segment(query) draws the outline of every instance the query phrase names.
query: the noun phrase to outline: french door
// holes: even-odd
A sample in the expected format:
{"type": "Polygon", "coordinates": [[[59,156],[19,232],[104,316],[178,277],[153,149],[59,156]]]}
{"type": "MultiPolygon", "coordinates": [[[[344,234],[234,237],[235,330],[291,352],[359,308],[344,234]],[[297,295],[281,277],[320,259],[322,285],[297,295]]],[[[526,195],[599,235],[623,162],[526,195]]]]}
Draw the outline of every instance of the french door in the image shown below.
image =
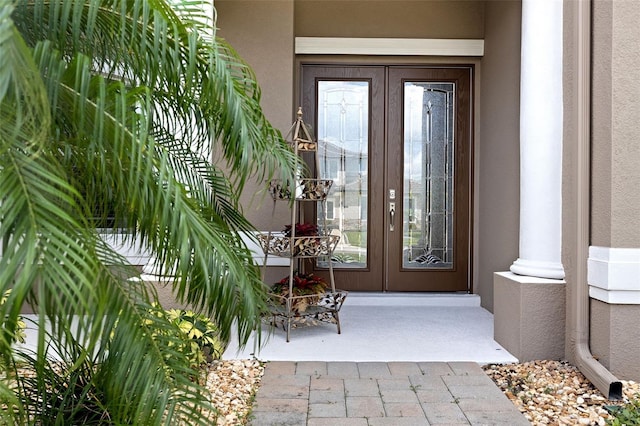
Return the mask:
{"type": "Polygon", "coordinates": [[[301,104],[306,122],[311,124],[318,142],[318,176],[335,181],[326,203],[304,211],[305,221],[314,221],[341,238],[332,258],[315,260],[306,266],[318,274],[325,274],[328,260],[332,262],[337,287],[353,291],[429,291],[446,292],[470,290],[471,183],[472,147],[471,81],[472,71],[470,67],[344,66],[302,65],[301,104]]]}

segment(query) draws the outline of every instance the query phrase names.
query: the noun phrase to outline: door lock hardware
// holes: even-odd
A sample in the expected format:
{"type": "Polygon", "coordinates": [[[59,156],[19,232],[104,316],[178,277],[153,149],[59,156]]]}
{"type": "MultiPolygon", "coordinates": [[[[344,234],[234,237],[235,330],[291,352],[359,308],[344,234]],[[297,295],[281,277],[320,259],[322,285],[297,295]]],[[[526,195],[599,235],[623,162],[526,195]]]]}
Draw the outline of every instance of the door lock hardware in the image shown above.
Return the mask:
{"type": "Polygon", "coordinates": [[[394,223],[396,208],[396,203],[394,202],[390,202],[389,205],[390,222],[389,227],[389,231],[394,231],[394,223]]]}

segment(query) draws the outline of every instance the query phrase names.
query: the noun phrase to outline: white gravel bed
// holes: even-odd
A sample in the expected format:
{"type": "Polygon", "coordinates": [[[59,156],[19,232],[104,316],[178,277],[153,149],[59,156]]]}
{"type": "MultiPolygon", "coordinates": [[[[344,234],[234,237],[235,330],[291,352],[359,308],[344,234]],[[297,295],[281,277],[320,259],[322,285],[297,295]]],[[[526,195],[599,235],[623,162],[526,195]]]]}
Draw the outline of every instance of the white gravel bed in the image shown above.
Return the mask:
{"type": "Polygon", "coordinates": [[[544,360],[517,364],[489,365],[484,367],[485,371],[505,394],[533,425],[593,425],[604,426],[610,417],[608,412],[604,407],[608,405],[623,404],[640,397],[640,386],[634,381],[623,381],[623,401],[611,401],[604,397],[584,376],[577,368],[565,362],[544,360]]]}
{"type": "Polygon", "coordinates": [[[218,411],[217,425],[245,425],[248,420],[255,394],[260,385],[260,381],[264,372],[264,364],[257,360],[236,360],[214,361],[203,370],[203,377],[206,381],[204,386],[211,392],[211,401],[218,411]]]}

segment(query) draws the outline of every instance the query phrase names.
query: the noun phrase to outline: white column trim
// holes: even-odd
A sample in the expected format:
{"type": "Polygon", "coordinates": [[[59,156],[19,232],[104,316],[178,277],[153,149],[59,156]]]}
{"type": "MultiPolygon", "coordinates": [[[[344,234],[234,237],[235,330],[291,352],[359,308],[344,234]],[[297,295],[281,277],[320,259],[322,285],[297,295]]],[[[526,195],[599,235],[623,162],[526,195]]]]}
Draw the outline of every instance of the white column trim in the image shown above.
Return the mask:
{"type": "Polygon", "coordinates": [[[480,57],[484,55],[484,39],[424,39],[402,38],[348,38],[326,37],[295,37],[295,54],[365,55],[394,55],[427,56],[471,56],[480,57]]]}
{"type": "Polygon", "coordinates": [[[587,279],[589,286],[589,297],[611,304],[640,304],[640,248],[616,248],[592,246],[589,249],[589,257],[587,263],[587,279]]]}

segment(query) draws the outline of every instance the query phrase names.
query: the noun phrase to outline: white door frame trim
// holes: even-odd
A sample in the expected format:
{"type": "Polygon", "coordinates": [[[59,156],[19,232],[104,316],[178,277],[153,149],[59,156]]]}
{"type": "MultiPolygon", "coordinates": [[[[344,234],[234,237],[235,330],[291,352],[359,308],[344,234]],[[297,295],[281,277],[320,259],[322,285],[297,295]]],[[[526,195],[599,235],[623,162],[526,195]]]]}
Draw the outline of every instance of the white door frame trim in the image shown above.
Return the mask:
{"type": "Polygon", "coordinates": [[[400,56],[404,55],[415,56],[471,56],[480,57],[484,55],[484,39],[424,39],[402,38],[350,38],[328,37],[295,37],[295,54],[359,55],[389,55],[400,56]]]}

